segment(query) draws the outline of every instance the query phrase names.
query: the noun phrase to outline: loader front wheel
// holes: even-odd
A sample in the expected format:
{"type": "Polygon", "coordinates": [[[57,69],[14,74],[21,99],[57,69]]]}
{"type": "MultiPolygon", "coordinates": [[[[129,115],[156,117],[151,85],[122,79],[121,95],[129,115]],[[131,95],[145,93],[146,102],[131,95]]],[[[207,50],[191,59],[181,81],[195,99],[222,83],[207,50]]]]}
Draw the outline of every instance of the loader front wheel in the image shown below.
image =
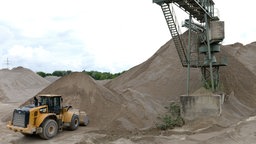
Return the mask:
{"type": "Polygon", "coordinates": [[[78,115],[74,114],[72,117],[69,129],[72,130],[72,131],[77,129],[79,125],[79,119],[78,115]]]}
{"type": "Polygon", "coordinates": [[[52,119],[49,119],[45,121],[42,125],[42,133],[39,134],[39,136],[43,139],[49,139],[53,137],[57,134],[58,126],[56,121],[52,119]]]}

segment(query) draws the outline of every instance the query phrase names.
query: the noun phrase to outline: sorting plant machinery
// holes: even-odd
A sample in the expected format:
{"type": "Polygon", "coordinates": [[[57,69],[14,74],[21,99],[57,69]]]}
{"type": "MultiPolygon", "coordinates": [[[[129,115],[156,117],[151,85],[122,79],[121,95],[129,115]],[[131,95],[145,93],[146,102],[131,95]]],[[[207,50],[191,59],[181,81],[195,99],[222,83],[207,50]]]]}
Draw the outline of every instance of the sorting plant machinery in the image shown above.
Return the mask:
{"type": "Polygon", "coordinates": [[[225,57],[217,57],[216,53],[220,52],[220,44],[224,38],[224,22],[219,20],[219,17],[214,13],[216,12],[214,7],[215,3],[211,0],[154,0],[152,1],[160,6],[162,10],[170,32],[180,59],[182,66],[188,68],[187,94],[189,95],[189,86],[190,72],[190,68],[201,68],[202,78],[205,86],[212,89],[212,91],[216,91],[219,87],[219,70],[220,66],[227,66],[227,61],[225,57]],[[177,6],[184,11],[189,14],[189,19],[185,20],[183,26],[189,28],[188,45],[186,49],[185,44],[180,34],[179,30],[179,26],[174,10],[172,6],[173,4],[177,6]],[[192,41],[192,32],[196,34],[196,38],[193,37],[193,45],[191,45],[192,41]],[[198,21],[193,23],[192,18],[198,21]]]}

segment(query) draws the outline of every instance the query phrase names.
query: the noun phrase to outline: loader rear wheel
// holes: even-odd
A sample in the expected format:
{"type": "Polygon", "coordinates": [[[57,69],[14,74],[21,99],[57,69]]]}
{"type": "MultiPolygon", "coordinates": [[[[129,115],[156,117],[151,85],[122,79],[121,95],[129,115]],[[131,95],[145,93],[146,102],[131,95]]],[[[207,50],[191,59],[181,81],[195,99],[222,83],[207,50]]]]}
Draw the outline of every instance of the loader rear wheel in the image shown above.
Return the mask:
{"type": "Polygon", "coordinates": [[[78,115],[74,114],[72,117],[69,129],[72,130],[72,131],[77,129],[79,125],[79,119],[78,115]]]}
{"type": "Polygon", "coordinates": [[[56,121],[52,119],[49,119],[45,121],[42,126],[42,133],[39,134],[39,136],[43,139],[49,139],[53,137],[57,134],[58,126],[56,121]]]}

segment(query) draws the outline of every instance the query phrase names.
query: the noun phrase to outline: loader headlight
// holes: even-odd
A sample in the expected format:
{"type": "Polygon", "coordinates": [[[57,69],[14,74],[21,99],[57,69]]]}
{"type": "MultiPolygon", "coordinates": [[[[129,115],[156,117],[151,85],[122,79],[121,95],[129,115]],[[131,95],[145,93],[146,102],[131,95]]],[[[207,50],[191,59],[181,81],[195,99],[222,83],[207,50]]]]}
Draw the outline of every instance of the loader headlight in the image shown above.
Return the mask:
{"type": "Polygon", "coordinates": [[[40,111],[40,113],[46,113],[47,111],[47,109],[46,108],[42,108],[38,111],[40,111]]]}

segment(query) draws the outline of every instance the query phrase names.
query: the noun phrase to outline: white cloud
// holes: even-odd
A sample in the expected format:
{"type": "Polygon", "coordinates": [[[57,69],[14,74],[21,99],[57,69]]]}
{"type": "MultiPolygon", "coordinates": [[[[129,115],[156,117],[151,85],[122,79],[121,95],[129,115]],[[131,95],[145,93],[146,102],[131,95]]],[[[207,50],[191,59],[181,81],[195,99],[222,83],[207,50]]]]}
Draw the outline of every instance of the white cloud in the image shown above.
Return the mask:
{"type": "MultiPolygon", "coordinates": [[[[49,51],[47,51],[41,47],[26,47],[18,45],[15,45],[7,50],[7,54],[3,57],[8,57],[8,58],[10,61],[10,65],[12,66],[18,64],[20,64],[25,67],[38,66],[49,63],[51,58],[51,55],[49,51]]],[[[46,64],[45,66],[47,66],[46,64]]]]}
{"type": "MultiPolygon", "coordinates": [[[[54,70],[84,70],[82,69],[116,72],[126,70],[146,60],[158,50],[158,48],[171,38],[160,7],[152,2],[152,0],[131,0],[127,1],[121,0],[99,0],[95,1],[83,0],[78,0],[74,1],[70,0],[22,0],[24,1],[10,0],[6,1],[0,0],[0,35],[1,61],[3,64],[8,56],[13,66],[24,66],[36,71],[40,70],[50,72],[54,70]]],[[[244,43],[248,43],[254,41],[256,29],[253,27],[256,23],[253,19],[249,19],[245,14],[251,14],[250,12],[253,8],[254,2],[247,0],[241,4],[227,1],[215,0],[216,6],[220,11],[220,19],[225,20],[226,30],[226,36],[225,43],[233,43],[239,41],[244,43]],[[244,7],[243,4],[250,3],[244,7]]],[[[177,9],[176,14],[180,22],[184,20],[189,15],[177,9]]]]}
{"type": "Polygon", "coordinates": [[[256,28],[253,26],[256,25],[256,21],[252,18],[254,7],[256,3],[255,1],[247,0],[243,0],[242,2],[230,1],[215,0],[216,6],[219,9],[220,13],[220,18],[225,21],[225,33],[226,37],[224,41],[224,43],[228,44],[238,42],[245,44],[252,43],[250,42],[256,41],[255,32],[256,34],[256,28]]]}
{"type": "Polygon", "coordinates": [[[4,43],[9,40],[13,39],[14,35],[12,34],[10,29],[8,27],[1,25],[0,26],[0,43],[4,43]]]}
{"type": "MultiPolygon", "coordinates": [[[[17,64],[19,64],[25,67],[33,67],[35,71],[41,71],[45,69],[49,71],[60,70],[68,70],[79,71],[83,70],[84,69],[81,69],[86,67],[86,63],[85,65],[82,60],[85,55],[81,54],[78,54],[75,56],[68,53],[63,53],[55,51],[51,51],[46,49],[41,46],[35,47],[26,47],[18,45],[16,45],[8,49],[8,50],[6,55],[4,55],[5,59],[7,56],[8,58],[12,67],[17,66],[17,64]]],[[[86,57],[87,60],[91,59],[89,58],[91,57],[86,57]]]]}

